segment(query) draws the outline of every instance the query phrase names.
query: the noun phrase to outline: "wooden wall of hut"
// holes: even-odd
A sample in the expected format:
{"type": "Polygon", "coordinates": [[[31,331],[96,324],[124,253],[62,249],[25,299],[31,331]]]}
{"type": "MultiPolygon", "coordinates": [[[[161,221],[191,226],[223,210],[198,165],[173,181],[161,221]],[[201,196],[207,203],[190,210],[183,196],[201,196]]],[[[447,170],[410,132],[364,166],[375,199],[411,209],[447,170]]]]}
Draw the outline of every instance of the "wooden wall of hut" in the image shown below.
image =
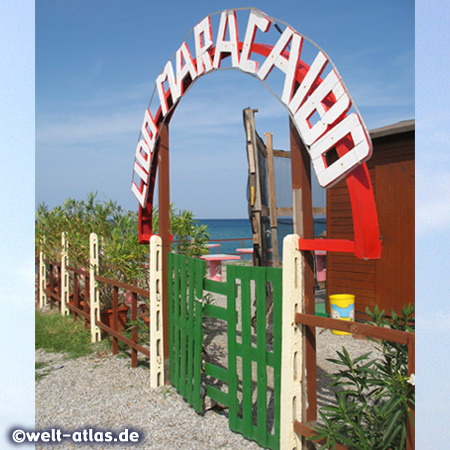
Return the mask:
{"type": "MultiPolygon", "coordinates": [[[[392,307],[398,313],[404,305],[415,301],[414,285],[415,231],[414,187],[415,125],[413,119],[370,131],[373,144],[373,157],[367,162],[376,199],[382,245],[382,255],[380,260],[362,261],[351,255],[340,253],[327,254],[327,300],[331,294],[349,293],[355,294],[355,309],[359,317],[363,316],[367,305],[371,310],[377,305],[389,315],[392,307]]],[[[327,191],[327,239],[353,239],[352,213],[348,191],[344,180],[327,191]]],[[[329,312],[329,302],[327,308],[329,312]]]]}

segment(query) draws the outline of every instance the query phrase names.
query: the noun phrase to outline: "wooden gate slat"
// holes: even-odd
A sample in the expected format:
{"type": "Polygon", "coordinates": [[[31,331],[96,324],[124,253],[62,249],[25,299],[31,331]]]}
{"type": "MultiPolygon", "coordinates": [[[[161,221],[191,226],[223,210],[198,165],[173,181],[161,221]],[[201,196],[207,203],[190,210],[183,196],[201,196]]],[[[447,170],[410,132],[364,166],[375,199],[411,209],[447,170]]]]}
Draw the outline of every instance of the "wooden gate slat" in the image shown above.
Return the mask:
{"type": "Polygon", "coordinates": [[[231,430],[240,432],[249,439],[255,440],[264,447],[279,450],[281,335],[281,269],[255,267],[227,266],[227,282],[213,282],[205,278],[206,268],[205,261],[176,254],[168,254],[168,292],[170,364],[172,383],[197,412],[202,412],[203,404],[201,393],[202,373],[229,386],[227,392],[209,384],[205,386],[206,396],[229,408],[229,425],[231,430]],[[228,368],[220,367],[208,362],[202,367],[202,356],[203,334],[202,322],[205,315],[227,322],[228,368]],[[267,350],[266,283],[272,283],[274,303],[273,310],[273,351],[267,350]],[[268,431],[268,378],[267,367],[272,367],[274,376],[274,433],[268,431]],[[228,296],[226,308],[202,303],[204,290],[228,296]],[[253,279],[256,286],[256,346],[252,339],[252,305],[251,284],[253,279]],[[241,343],[237,342],[238,309],[236,303],[239,280],[241,287],[241,343]],[[256,362],[256,424],[253,419],[253,362],[256,362]],[[242,405],[238,396],[239,376],[237,369],[237,357],[242,359],[242,405]]]}
{"type": "Polygon", "coordinates": [[[266,348],[267,348],[266,335],[266,268],[258,268],[254,271],[256,286],[256,324],[257,346],[257,424],[256,437],[261,446],[266,446],[267,442],[267,367],[266,348]]]}

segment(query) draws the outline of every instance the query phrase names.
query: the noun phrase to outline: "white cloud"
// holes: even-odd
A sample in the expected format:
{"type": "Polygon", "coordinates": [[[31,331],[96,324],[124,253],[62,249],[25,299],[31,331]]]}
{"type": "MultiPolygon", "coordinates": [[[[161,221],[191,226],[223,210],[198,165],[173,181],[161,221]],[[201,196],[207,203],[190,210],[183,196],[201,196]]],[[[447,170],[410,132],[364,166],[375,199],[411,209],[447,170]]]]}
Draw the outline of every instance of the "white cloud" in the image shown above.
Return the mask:
{"type": "Polygon", "coordinates": [[[150,100],[154,87],[154,80],[140,83],[134,85],[122,87],[120,90],[104,89],[99,89],[92,98],[84,99],[79,102],[75,102],[74,105],[81,108],[102,108],[109,107],[113,105],[119,105],[122,109],[124,104],[129,105],[134,103],[141,102],[146,106],[150,100]]]}
{"type": "Polygon", "coordinates": [[[135,132],[137,141],[143,116],[137,112],[112,112],[109,114],[91,114],[81,113],[78,115],[68,115],[61,118],[47,116],[45,117],[40,117],[39,123],[36,128],[36,143],[44,149],[46,145],[56,145],[60,148],[66,145],[83,144],[93,144],[113,141],[120,136],[135,132]]]}

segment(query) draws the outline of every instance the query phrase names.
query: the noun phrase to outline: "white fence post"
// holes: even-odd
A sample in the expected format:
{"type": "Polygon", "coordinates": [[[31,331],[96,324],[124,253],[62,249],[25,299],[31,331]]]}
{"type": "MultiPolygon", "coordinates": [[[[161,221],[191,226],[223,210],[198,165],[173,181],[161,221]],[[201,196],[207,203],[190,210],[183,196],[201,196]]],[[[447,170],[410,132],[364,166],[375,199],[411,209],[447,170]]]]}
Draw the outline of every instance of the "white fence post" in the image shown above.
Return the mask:
{"type": "Polygon", "coordinates": [[[39,274],[39,307],[42,308],[47,305],[48,301],[47,296],[45,292],[47,282],[46,271],[46,265],[44,261],[45,256],[43,250],[43,245],[45,242],[45,235],[41,240],[40,244],[39,261],[39,268],[38,266],[39,274]]]}
{"type": "Polygon", "coordinates": [[[61,287],[61,314],[65,316],[69,315],[69,310],[67,306],[69,299],[69,276],[66,267],[68,263],[68,241],[66,238],[66,233],[62,231],[61,240],[61,287]]]}
{"type": "Polygon", "coordinates": [[[302,449],[302,439],[294,430],[294,420],[302,422],[302,402],[304,401],[302,393],[303,375],[303,343],[304,327],[296,324],[294,319],[297,312],[302,312],[303,298],[303,285],[304,263],[299,247],[299,235],[289,235],[284,238],[283,245],[283,295],[282,318],[282,352],[281,375],[281,398],[280,427],[280,448],[285,450],[302,449]]]}
{"type": "Polygon", "coordinates": [[[151,388],[156,388],[164,385],[165,381],[164,370],[164,359],[162,307],[162,240],[160,236],[155,235],[150,238],[150,272],[149,276],[150,296],[150,384],[151,388]]]}
{"type": "Polygon", "coordinates": [[[99,294],[98,283],[95,279],[95,276],[98,272],[99,257],[98,244],[98,238],[95,233],[91,233],[90,236],[90,320],[91,338],[91,342],[97,342],[101,340],[101,329],[96,325],[96,321],[100,321],[100,309],[99,294]]]}

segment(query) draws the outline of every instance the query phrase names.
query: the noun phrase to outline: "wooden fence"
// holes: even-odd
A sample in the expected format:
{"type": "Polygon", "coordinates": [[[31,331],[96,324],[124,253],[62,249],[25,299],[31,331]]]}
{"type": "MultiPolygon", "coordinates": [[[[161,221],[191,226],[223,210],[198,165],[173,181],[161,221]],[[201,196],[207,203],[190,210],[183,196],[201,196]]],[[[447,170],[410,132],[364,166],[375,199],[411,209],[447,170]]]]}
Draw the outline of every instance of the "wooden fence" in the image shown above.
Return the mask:
{"type": "MultiPolygon", "coordinates": [[[[149,282],[150,291],[101,276],[97,273],[98,261],[96,245],[91,246],[90,271],[68,265],[63,236],[61,263],[47,260],[41,252],[38,261],[38,296],[40,308],[50,302],[50,307],[59,307],[63,315],[72,312],[74,319],[83,318],[87,327],[91,326],[91,340],[98,340],[102,334],[112,336],[114,354],[118,353],[119,341],[131,348],[132,366],[137,367],[139,353],[150,358],[151,388],[164,384],[164,359],[162,337],[162,304],[174,296],[169,282],[169,293],[162,293],[162,246],[160,237],[152,236],[150,246],[149,282]],[[138,344],[138,330],[136,324],[138,317],[138,305],[144,301],[150,300],[150,347],[138,344]],[[108,325],[101,321],[96,309],[99,285],[109,286],[112,290],[112,323],[108,325]],[[129,334],[120,329],[119,310],[121,292],[129,295],[131,306],[129,334]]],[[[349,332],[356,336],[373,338],[408,345],[408,377],[415,373],[415,334],[361,323],[348,322],[306,314],[304,308],[303,274],[305,253],[299,249],[299,236],[291,235],[284,238],[283,251],[281,336],[280,399],[278,404],[282,405],[275,435],[268,435],[250,427],[244,417],[242,426],[246,436],[272,448],[288,448],[307,449],[304,438],[315,435],[310,423],[306,423],[306,403],[316,404],[317,390],[312,398],[307,386],[310,381],[304,362],[305,331],[320,327],[349,332]]],[[[216,306],[199,303],[203,315],[234,321],[234,312],[229,313],[216,306]]],[[[171,361],[172,382],[180,388],[186,382],[186,378],[181,382],[176,376],[186,364],[182,362],[190,355],[181,355],[182,347],[174,353],[182,365],[177,365],[176,360],[171,361]]],[[[234,294],[224,290],[225,284],[207,280],[202,276],[201,284],[207,290],[227,295],[232,299],[234,294]]],[[[414,405],[409,410],[412,420],[408,418],[406,449],[414,450],[414,405]]],[[[218,378],[235,379],[234,373],[229,376],[224,371],[209,364],[203,369],[218,378]]],[[[225,395],[210,387],[206,394],[227,404],[232,401],[225,395]]],[[[181,317],[173,322],[174,329],[186,323],[186,301],[185,297],[181,317]]],[[[230,428],[242,432],[240,425],[230,421],[230,428]]],[[[313,342],[309,342],[313,350],[313,358],[316,362],[315,336],[313,342]]],[[[170,342],[176,347],[176,341],[172,330],[170,342]]],[[[173,313],[176,304],[172,298],[170,305],[173,313]]],[[[204,274],[204,261],[198,261],[204,274]]],[[[197,400],[193,405],[198,411],[200,407],[197,400]]],[[[339,444],[335,448],[342,450],[347,448],[339,444]]],[[[258,352],[250,345],[250,353],[258,352]]],[[[179,331],[180,335],[186,331],[182,326],[179,331]]],[[[191,385],[198,390],[198,382],[191,385]]],[[[180,293],[186,292],[184,286],[180,293]]],[[[251,404],[251,398],[245,405],[251,404]]],[[[198,327],[197,334],[202,332],[198,327]]]]}
{"type": "Polygon", "coordinates": [[[72,314],[75,321],[80,318],[85,322],[86,328],[91,328],[91,340],[95,342],[107,335],[111,336],[113,354],[117,354],[119,350],[119,341],[130,348],[131,353],[132,367],[138,367],[138,353],[150,358],[150,347],[138,343],[138,320],[149,323],[149,318],[145,317],[143,309],[138,307],[148,303],[150,296],[149,290],[98,275],[98,257],[96,266],[92,264],[93,256],[91,250],[91,270],[76,268],[67,263],[67,255],[63,246],[61,262],[47,260],[41,253],[38,263],[38,289],[39,307],[41,308],[49,304],[51,309],[57,307],[63,315],[68,315],[69,310],[72,314]],[[109,287],[112,291],[112,307],[107,311],[94,311],[92,298],[98,296],[100,286],[109,287]],[[140,309],[140,319],[138,319],[138,309],[140,309]]]}
{"type": "MultiPolygon", "coordinates": [[[[357,337],[367,337],[408,345],[408,378],[415,373],[415,334],[410,332],[397,330],[360,323],[343,321],[304,313],[303,273],[304,269],[304,252],[300,251],[299,235],[288,235],[283,242],[283,310],[281,403],[286,406],[281,409],[281,441],[280,448],[308,448],[302,437],[311,437],[317,433],[306,422],[306,404],[311,402],[317,404],[316,398],[310,398],[307,386],[309,381],[304,362],[304,346],[306,330],[317,327],[325,328],[348,332],[357,337]]],[[[414,405],[410,405],[409,410],[412,420],[408,416],[407,423],[406,450],[413,450],[415,444],[414,429],[414,405]]],[[[310,344],[313,350],[313,358],[316,362],[316,347],[314,338],[310,344]]],[[[336,444],[336,450],[349,450],[344,445],[336,444]]],[[[313,394],[317,397],[317,389],[313,394]]],[[[317,442],[324,444],[324,440],[317,442]]],[[[310,336],[316,336],[311,332],[310,336]]]]}

